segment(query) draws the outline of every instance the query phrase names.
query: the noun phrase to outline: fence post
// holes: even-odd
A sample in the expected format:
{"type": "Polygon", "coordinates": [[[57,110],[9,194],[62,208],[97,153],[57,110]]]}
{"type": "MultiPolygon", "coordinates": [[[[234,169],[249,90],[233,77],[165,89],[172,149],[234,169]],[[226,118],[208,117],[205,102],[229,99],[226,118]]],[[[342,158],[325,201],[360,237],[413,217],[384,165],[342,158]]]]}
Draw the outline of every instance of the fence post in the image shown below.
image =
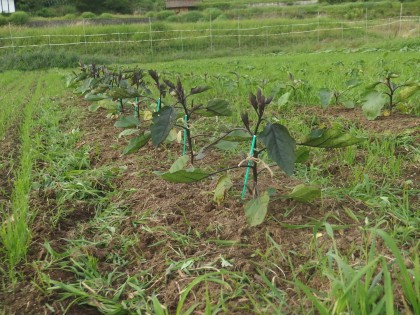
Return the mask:
{"type": "Polygon", "coordinates": [[[318,44],[320,41],[320,14],[318,10],[317,21],[317,30],[318,44]]]}
{"type": "Polygon", "coordinates": [[[212,19],[210,14],[210,49],[212,53],[213,49],[213,44],[212,29],[212,19]]]}
{"type": "Polygon", "coordinates": [[[240,24],[239,15],[237,18],[237,22],[238,38],[238,47],[240,50],[241,46],[241,39],[240,28],[240,24]]]}
{"type": "Polygon", "coordinates": [[[367,41],[368,27],[368,11],[366,7],[365,16],[365,41],[367,41]]]}
{"type": "Polygon", "coordinates": [[[400,7],[400,11],[399,24],[398,34],[400,37],[401,33],[402,19],[403,4],[401,3],[400,7]]]}
{"type": "Polygon", "coordinates": [[[151,18],[149,16],[149,35],[150,45],[151,53],[152,57],[154,53],[153,50],[153,43],[152,28],[151,18]]]}
{"type": "Polygon", "coordinates": [[[11,23],[9,21],[9,26],[10,38],[12,46],[13,53],[15,53],[15,48],[13,38],[11,27],[11,23]]]}
{"type": "Polygon", "coordinates": [[[87,55],[87,41],[85,27],[85,20],[84,18],[82,22],[83,28],[84,41],[85,47],[85,52],[87,55]]]}
{"type": "Polygon", "coordinates": [[[181,44],[182,52],[184,52],[183,36],[183,34],[182,30],[180,30],[181,44]]]}
{"type": "Polygon", "coordinates": [[[48,37],[48,41],[50,51],[51,49],[51,35],[49,34],[48,37]]]}
{"type": "Polygon", "coordinates": [[[121,57],[121,39],[120,34],[118,31],[118,36],[119,50],[119,57],[121,57]]]}

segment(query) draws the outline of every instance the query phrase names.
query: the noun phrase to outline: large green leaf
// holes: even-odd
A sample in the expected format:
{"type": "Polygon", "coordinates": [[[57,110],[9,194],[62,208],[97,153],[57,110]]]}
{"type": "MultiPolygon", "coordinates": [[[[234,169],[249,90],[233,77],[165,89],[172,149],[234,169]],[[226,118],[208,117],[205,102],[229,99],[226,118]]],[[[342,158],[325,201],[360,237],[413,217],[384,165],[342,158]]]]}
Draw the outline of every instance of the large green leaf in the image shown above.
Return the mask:
{"type": "Polygon", "coordinates": [[[296,200],[300,202],[306,202],[304,203],[310,202],[313,200],[321,197],[321,190],[318,186],[301,184],[294,187],[294,188],[291,193],[285,196],[287,197],[296,200]]]}
{"type": "Polygon", "coordinates": [[[286,174],[290,175],[294,172],[295,154],[295,148],[296,142],[290,135],[286,127],[277,123],[273,124],[268,124],[264,130],[259,136],[260,139],[264,144],[271,159],[277,163],[277,165],[281,167],[286,174]]]}
{"type": "Polygon", "coordinates": [[[114,126],[120,128],[131,128],[136,127],[140,125],[140,122],[137,117],[131,116],[122,116],[115,122],[114,126]]]}
{"type": "Polygon", "coordinates": [[[141,148],[146,145],[150,138],[151,137],[150,132],[146,132],[139,135],[130,140],[129,144],[124,148],[123,153],[125,155],[130,154],[136,152],[141,148]]]}
{"type": "Polygon", "coordinates": [[[158,112],[153,114],[153,123],[151,127],[152,141],[153,145],[157,146],[161,144],[168,136],[175,123],[176,119],[176,111],[174,107],[164,107],[158,112]]]}
{"type": "Polygon", "coordinates": [[[213,201],[219,204],[224,200],[226,192],[233,186],[233,184],[229,176],[228,175],[224,175],[219,178],[218,182],[214,191],[214,194],[213,201]]]}
{"type": "Polygon", "coordinates": [[[322,108],[326,109],[329,105],[332,97],[333,96],[333,92],[326,88],[322,88],[318,91],[318,95],[319,95],[322,107],[322,108]]]}
{"type": "Polygon", "coordinates": [[[383,108],[386,103],[386,99],[384,95],[384,94],[381,93],[376,91],[372,91],[366,95],[363,101],[363,104],[362,109],[365,115],[368,120],[373,120],[377,118],[381,113],[382,108],[383,108]]]}
{"type": "Polygon", "coordinates": [[[111,98],[107,95],[103,94],[95,94],[89,93],[85,95],[85,100],[93,102],[101,101],[102,100],[111,98]]]}
{"type": "Polygon", "coordinates": [[[113,99],[132,98],[138,97],[141,96],[139,92],[131,87],[125,88],[117,87],[113,87],[108,93],[110,97],[114,98],[113,99]]]}
{"type": "Polygon", "coordinates": [[[172,172],[159,173],[161,172],[155,172],[155,174],[159,175],[161,178],[167,181],[175,183],[190,183],[194,182],[199,181],[208,177],[210,175],[209,174],[199,169],[188,169],[186,170],[180,170],[170,173],[172,172]]]}
{"type": "Polygon", "coordinates": [[[246,141],[250,141],[252,138],[249,133],[245,130],[234,130],[225,137],[223,139],[226,141],[233,141],[237,142],[246,141]]]}
{"type": "Polygon", "coordinates": [[[251,226],[255,226],[260,224],[264,221],[268,208],[268,206],[270,198],[269,194],[266,190],[265,192],[258,197],[259,198],[252,199],[247,202],[244,207],[245,214],[247,221],[251,226]]]}
{"type": "Polygon", "coordinates": [[[173,173],[180,170],[184,169],[187,164],[189,160],[189,156],[185,155],[178,158],[172,165],[169,171],[171,173],[173,173]]]}
{"type": "Polygon", "coordinates": [[[420,91],[420,83],[416,84],[418,85],[413,85],[407,86],[403,88],[400,90],[398,95],[397,98],[398,101],[404,101],[406,100],[419,91],[420,91]]]}
{"type": "Polygon", "coordinates": [[[231,110],[229,108],[229,104],[226,100],[220,99],[212,99],[214,100],[209,101],[206,107],[196,112],[198,114],[202,116],[208,117],[219,116],[231,116],[232,114],[231,110]]]}
{"type": "Polygon", "coordinates": [[[366,139],[355,137],[348,133],[343,133],[341,126],[335,126],[329,129],[317,129],[311,132],[311,133],[302,144],[306,146],[326,148],[339,148],[353,145],[361,142],[366,139]]]}
{"type": "Polygon", "coordinates": [[[291,94],[291,92],[287,92],[283,94],[279,99],[277,103],[278,106],[281,107],[287,104],[289,101],[291,94]]]}

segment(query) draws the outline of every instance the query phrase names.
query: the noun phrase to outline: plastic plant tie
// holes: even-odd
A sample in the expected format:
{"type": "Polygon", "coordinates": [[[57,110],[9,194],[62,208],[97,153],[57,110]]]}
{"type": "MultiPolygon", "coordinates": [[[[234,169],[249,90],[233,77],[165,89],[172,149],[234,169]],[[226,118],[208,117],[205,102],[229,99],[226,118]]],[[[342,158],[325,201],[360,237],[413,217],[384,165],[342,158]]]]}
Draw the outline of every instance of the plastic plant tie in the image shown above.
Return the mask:
{"type": "Polygon", "coordinates": [[[186,155],[187,143],[187,135],[188,121],[188,117],[186,114],[184,117],[184,122],[185,126],[183,138],[183,156],[186,155]]]}
{"type": "MultiPolygon", "coordinates": [[[[253,163],[250,159],[248,162],[244,180],[244,183],[242,191],[242,199],[244,199],[245,198],[247,185],[249,179],[249,175],[250,169],[253,163]]],[[[253,156],[256,143],[256,135],[253,135],[252,143],[251,145],[250,154],[248,154],[252,157],[253,156]]]]}
{"type": "Polygon", "coordinates": [[[138,117],[139,113],[138,98],[138,97],[135,98],[134,111],[134,117],[138,117]]]}
{"type": "Polygon", "coordinates": [[[157,101],[156,112],[159,112],[161,108],[161,98],[158,98],[157,101]]]}

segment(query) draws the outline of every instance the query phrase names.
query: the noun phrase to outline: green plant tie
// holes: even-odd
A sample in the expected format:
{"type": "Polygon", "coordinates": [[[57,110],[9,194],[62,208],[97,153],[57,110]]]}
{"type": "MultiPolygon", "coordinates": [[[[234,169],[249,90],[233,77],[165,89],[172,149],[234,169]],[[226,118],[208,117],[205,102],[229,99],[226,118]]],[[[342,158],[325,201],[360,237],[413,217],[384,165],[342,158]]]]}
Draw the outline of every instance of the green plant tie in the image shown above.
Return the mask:
{"type": "Polygon", "coordinates": [[[184,117],[184,122],[185,126],[183,138],[183,155],[186,155],[187,143],[187,137],[188,121],[188,117],[186,114],[184,117]]]}
{"type": "Polygon", "coordinates": [[[158,98],[157,101],[156,112],[159,112],[161,108],[161,98],[158,98]]]}
{"type": "Polygon", "coordinates": [[[139,110],[138,101],[138,97],[135,98],[134,111],[134,117],[138,117],[139,115],[139,110]]]}
{"type": "Polygon", "coordinates": [[[118,104],[118,110],[117,108],[118,114],[119,114],[123,113],[122,112],[120,99],[117,100],[118,104]]]}
{"type": "MultiPolygon", "coordinates": [[[[249,175],[250,169],[253,164],[253,163],[250,159],[248,162],[244,180],[244,183],[242,191],[242,199],[244,199],[245,198],[247,185],[249,179],[249,175]]],[[[249,156],[252,157],[253,155],[256,144],[256,135],[253,135],[253,137],[249,156]]]]}

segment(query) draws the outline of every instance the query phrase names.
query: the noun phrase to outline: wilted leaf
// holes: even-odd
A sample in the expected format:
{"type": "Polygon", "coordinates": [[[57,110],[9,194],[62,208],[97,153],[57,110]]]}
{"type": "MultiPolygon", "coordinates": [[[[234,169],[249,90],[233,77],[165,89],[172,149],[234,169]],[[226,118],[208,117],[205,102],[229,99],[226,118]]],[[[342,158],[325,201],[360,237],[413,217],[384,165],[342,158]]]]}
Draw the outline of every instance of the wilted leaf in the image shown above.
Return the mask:
{"type": "Polygon", "coordinates": [[[266,216],[267,211],[270,198],[269,194],[265,190],[265,192],[258,197],[259,198],[252,199],[247,202],[244,207],[245,214],[247,221],[251,226],[255,226],[261,224],[264,220],[266,216]]]}
{"type": "Polygon", "coordinates": [[[333,93],[333,92],[328,89],[324,88],[323,88],[318,91],[318,94],[320,98],[321,104],[324,109],[328,107],[330,103],[333,93]]]}
{"type": "Polygon", "coordinates": [[[408,86],[401,89],[399,92],[397,99],[399,101],[404,101],[409,98],[420,90],[420,83],[419,83],[416,85],[408,86]]]}
{"type": "Polygon", "coordinates": [[[143,119],[146,121],[151,120],[153,116],[153,113],[150,111],[147,110],[143,111],[143,119]]]}
{"type": "Polygon", "coordinates": [[[214,191],[214,194],[213,201],[219,205],[224,200],[226,192],[231,188],[232,188],[233,184],[229,176],[228,175],[224,175],[219,178],[218,182],[214,191]]]}
{"type": "Polygon", "coordinates": [[[146,145],[149,140],[151,137],[150,132],[146,132],[139,135],[130,140],[129,144],[127,146],[123,151],[124,156],[125,155],[133,153],[137,151],[145,145],[146,145]]]}
{"type": "Polygon", "coordinates": [[[199,181],[208,177],[210,175],[209,174],[201,170],[197,169],[189,169],[187,170],[180,170],[172,173],[168,172],[165,173],[155,172],[155,174],[159,175],[161,178],[167,181],[175,183],[190,183],[194,182],[199,181]]]}
{"type": "Polygon", "coordinates": [[[300,184],[295,187],[294,188],[291,193],[285,196],[287,197],[296,200],[300,202],[310,202],[313,200],[321,197],[321,190],[319,187],[311,185],[300,184]]]}
{"type": "Polygon", "coordinates": [[[294,150],[296,144],[294,139],[290,135],[286,127],[277,123],[273,124],[268,124],[264,130],[259,136],[259,137],[266,147],[269,155],[271,159],[277,163],[277,165],[281,167],[286,174],[290,175],[293,173],[295,160],[296,159],[294,150]]]}
{"type": "Polygon", "coordinates": [[[373,120],[377,118],[380,114],[382,109],[386,103],[387,100],[383,94],[375,91],[372,91],[366,95],[364,100],[363,103],[362,109],[365,115],[368,120],[373,120]]]}
{"type": "Polygon", "coordinates": [[[115,122],[114,126],[120,128],[129,128],[138,127],[140,124],[140,122],[137,117],[131,116],[124,116],[120,118],[115,122]]]}
{"type": "Polygon", "coordinates": [[[174,107],[164,107],[158,112],[153,114],[153,123],[151,127],[152,141],[153,145],[157,146],[163,142],[166,139],[174,125],[176,120],[176,111],[174,107]]]}
{"type": "Polygon", "coordinates": [[[123,130],[118,136],[118,138],[122,138],[121,137],[130,135],[134,134],[138,132],[138,129],[125,129],[127,130],[123,130]]]}
{"type": "Polygon", "coordinates": [[[348,133],[343,132],[342,128],[338,126],[335,126],[329,129],[317,129],[312,132],[302,144],[306,146],[326,148],[337,148],[349,146],[359,143],[366,139],[355,137],[348,133]]]}
{"type": "Polygon", "coordinates": [[[185,155],[178,158],[172,165],[169,171],[171,173],[184,169],[187,164],[189,160],[189,157],[185,155]]]}

